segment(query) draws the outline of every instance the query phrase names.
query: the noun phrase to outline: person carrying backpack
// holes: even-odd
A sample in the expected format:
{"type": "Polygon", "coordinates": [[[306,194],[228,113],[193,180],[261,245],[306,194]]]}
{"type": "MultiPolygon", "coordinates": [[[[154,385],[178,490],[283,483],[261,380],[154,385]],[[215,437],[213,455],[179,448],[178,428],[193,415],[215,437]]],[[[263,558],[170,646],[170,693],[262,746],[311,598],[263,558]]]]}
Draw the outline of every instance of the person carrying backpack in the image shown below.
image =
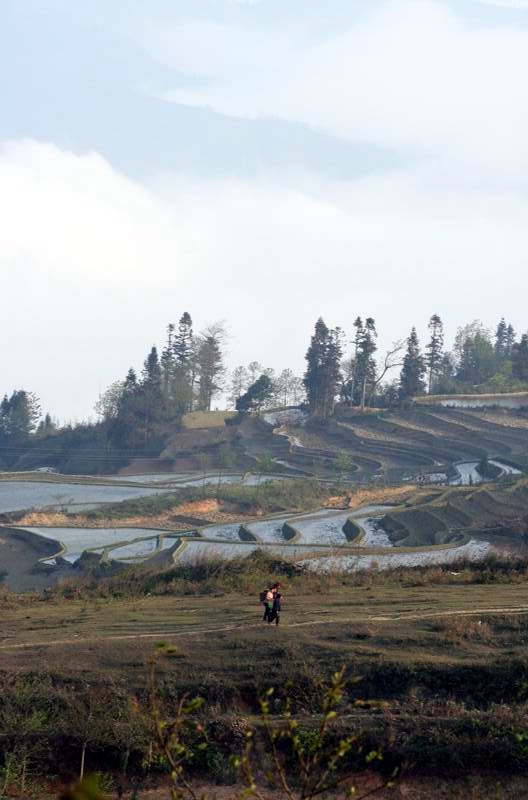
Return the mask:
{"type": "Polygon", "coordinates": [[[263,603],[264,607],[263,621],[269,621],[269,616],[272,612],[274,599],[273,587],[269,585],[269,587],[261,592],[259,596],[260,601],[263,603]]]}
{"type": "Polygon", "coordinates": [[[281,584],[277,582],[261,592],[260,591],[259,598],[260,602],[264,605],[263,621],[270,623],[275,620],[277,626],[279,623],[279,616],[281,608],[280,600],[282,596],[280,593],[281,584]]]}
{"type": "Polygon", "coordinates": [[[277,626],[279,625],[281,608],[281,603],[282,595],[280,591],[282,585],[278,582],[271,587],[271,590],[273,597],[270,614],[269,612],[267,619],[269,625],[274,621],[277,626]]]}

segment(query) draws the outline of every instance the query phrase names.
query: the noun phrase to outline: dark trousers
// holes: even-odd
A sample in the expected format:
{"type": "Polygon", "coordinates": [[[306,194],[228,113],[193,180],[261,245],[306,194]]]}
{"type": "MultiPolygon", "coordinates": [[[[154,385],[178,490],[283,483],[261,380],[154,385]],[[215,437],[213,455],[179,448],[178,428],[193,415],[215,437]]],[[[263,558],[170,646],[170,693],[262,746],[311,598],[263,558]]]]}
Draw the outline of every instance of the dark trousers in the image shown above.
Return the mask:
{"type": "Polygon", "coordinates": [[[274,608],[269,612],[268,617],[268,623],[271,624],[274,620],[276,625],[279,625],[280,615],[279,616],[279,611],[274,608]]]}

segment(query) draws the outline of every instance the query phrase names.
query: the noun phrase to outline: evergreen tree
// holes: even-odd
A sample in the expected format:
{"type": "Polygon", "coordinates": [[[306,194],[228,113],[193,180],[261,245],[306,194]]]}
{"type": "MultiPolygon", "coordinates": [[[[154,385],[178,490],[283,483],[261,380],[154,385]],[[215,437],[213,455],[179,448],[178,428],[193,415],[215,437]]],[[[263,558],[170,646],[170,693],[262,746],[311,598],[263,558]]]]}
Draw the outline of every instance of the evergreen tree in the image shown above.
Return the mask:
{"type": "Polygon", "coordinates": [[[49,413],[46,413],[45,417],[38,424],[36,433],[40,437],[44,437],[52,434],[58,431],[58,423],[53,419],[49,413]]]}
{"type": "Polygon", "coordinates": [[[496,356],[499,361],[506,357],[506,348],[507,326],[504,317],[502,317],[498,324],[496,329],[495,336],[494,351],[496,356]]]}
{"type": "Polygon", "coordinates": [[[338,382],[340,378],[340,366],[341,352],[340,333],[339,329],[329,330],[321,317],[316,322],[314,334],[311,339],[311,343],[306,355],[307,367],[304,378],[304,385],[306,389],[308,403],[311,415],[317,418],[326,419],[333,413],[338,382]]]}
{"type": "Polygon", "coordinates": [[[162,390],[162,374],[157,349],[154,345],[144,363],[141,382],[136,393],[136,413],[140,421],[143,433],[142,437],[144,445],[148,447],[152,442],[157,425],[161,422],[164,416],[165,406],[162,390]]]}
{"type": "Polygon", "coordinates": [[[212,398],[222,387],[222,379],[225,371],[223,353],[223,346],[226,334],[223,324],[217,323],[207,327],[198,339],[196,356],[198,375],[198,390],[199,394],[198,403],[201,410],[211,411],[212,398]]]}
{"type": "Polygon", "coordinates": [[[121,390],[117,399],[117,407],[114,413],[105,414],[106,402],[98,412],[102,413],[107,426],[107,439],[109,444],[117,448],[124,449],[143,445],[140,440],[138,410],[140,389],[135,370],[131,367],[121,385],[121,390]]]}
{"type": "Polygon", "coordinates": [[[35,432],[41,413],[40,402],[34,393],[22,389],[13,391],[9,398],[5,395],[0,406],[0,429],[3,439],[11,444],[15,444],[26,440],[35,432]]]}
{"type": "Polygon", "coordinates": [[[509,323],[506,330],[505,341],[505,352],[504,354],[506,359],[510,359],[512,357],[513,351],[515,345],[516,335],[513,326],[509,323]]]}
{"type": "Polygon", "coordinates": [[[155,394],[161,397],[161,385],[162,383],[161,368],[158,356],[157,348],[153,346],[144,362],[142,374],[142,385],[150,390],[155,394]]]}
{"type": "Polygon", "coordinates": [[[264,406],[266,402],[273,394],[273,383],[268,375],[262,374],[236,402],[236,410],[239,412],[245,412],[258,410],[264,406]]]}
{"type": "Polygon", "coordinates": [[[495,371],[496,360],[494,348],[489,333],[478,319],[463,328],[459,328],[455,340],[455,351],[457,358],[457,366],[456,379],[471,385],[477,385],[483,383],[491,377],[495,371]]]}
{"type": "Polygon", "coordinates": [[[377,333],[374,319],[369,317],[360,332],[354,382],[354,403],[361,406],[364,411],[369,388],[375,387],[376,379],[376,363],[374,357],[377,347],[376,341],[377,333]]]}
{"type": "Polygon", "coordinates": [[[514,345],[512,356],[512,373],[514,377],[521,381],[528,382],[528,332],[522,335],[520,342],[514,345]]]}
{"type": "Polygon", "coordinates": [[[192,319],[188,312],[184,312],[179,322],[178,331],[174,339],[173,350],[177,367],[188,377],[193,347],[193,340],[192,319]]]}
{"type": "Polygon", "coordinates": [[[167,402],[169,402],[170,393],[174,377],[174,362],[173,339],[175,327],[174,324],[170,323],[167,328],[167,341],[161,355],[160,364],[162,375],[162,386],[163,394],[167,402]]]}
{"type": "Polygon", "coordinates": [[[404,358],[402,370],[400,376],[399,396],[401,400],[410,399],[417,395],[425,393],[425,385],[424,376],[426,372],[426,366],[425,361],[420,351],[418,339],[414,326],[407,340],[407,350],[404,358]]]}
{"type": "Polygon", "coordinates": [[[353,324],[355,329],[354,342],[354,354],[352,359],[352,369],[350,379],[350,385],[347,389],[346,394],[348,395],[350,405],[353,405],[356,400],[357,394],[357,377],[359,356],[360,344],[364,332],[362,319],[358,315],[353,324]]]}
{"type": "Polygon", "coordinates": [[[441,318],[436,314],[431,316],[428,326],[431,333],[430,340],[426,347],[426,352],[425,361],[428,372],[428,391],[431,395],[435,380],[439,373],[443,356],[443,346],[444,342],[443,325],[441,318]]]}

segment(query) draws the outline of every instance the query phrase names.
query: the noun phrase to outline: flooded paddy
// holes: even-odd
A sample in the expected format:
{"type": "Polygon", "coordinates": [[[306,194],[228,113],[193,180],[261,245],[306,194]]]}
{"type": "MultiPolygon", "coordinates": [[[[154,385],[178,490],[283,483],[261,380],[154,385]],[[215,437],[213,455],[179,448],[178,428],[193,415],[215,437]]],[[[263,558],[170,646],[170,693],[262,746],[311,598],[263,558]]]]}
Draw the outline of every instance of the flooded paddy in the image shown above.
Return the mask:
{"type": "Polygon", "coordinates": [[[298,533],[296,541],[305,544],[324,543],[334,546],[347,545],[348,541],[343,528],[348,518],[351,516],[350,511],[341,511],[330,513],[324,515],[320,515],[303,517],[297,517],[289,521],[291,525],[298,533]]]}
{"type": "MultiPolygon", "coordinates": [[[[85,551],[95,551],[102,552],[106,549],[121,543],[129,545],[136,539],[142,538],[149,539],[155,543],[153,550],[157,547],[156,543],[159,535],[164,535],[164,531],[157,532],[151,529],[129,528],[57,528],[35,527],[25,527],[20,530],[27,530],[44,538],[56,541],[60,544],[60,550],[56,553],[71,563],[77,561],[85,551]]],[[[145,548],[149,549],[151,545],[145,545],[145,548]]],[[[112,559],[115,552],[112,550],[112,559]]]]}
{"type": "Polygon", "coordinates": [[[256,522],[247,522],[244,526],[248,531],[256,537],[257,541],[268,543],[286,542],[283,532],[284,523],[293,518],[290,516],[272,519],[256,522]]]}
{"type": "MultiPolygon", "coordinates": [[[[458,474],[458,476],[450,481],[450,485],[477,485],[485,482],[489,482],[490,478],[484,478],[479,472],[477,468],[479,462],[475,461],[469,462],[460,462],[453,465],[458,474]]],[[[519,476],[523,473],[518,469],[504,462],[494,459],[489,459],[490,464],[500,469],[500,477],[509,475],[514,476],[519,476]]]]}
{"type": "Polygon", "coordinates": [[[345,571],[363,571],[373,569],[383,570],[400,567],[414,567],[438,565],[467,559],[474,560],[480,560],[494,550],[489,542],[472,539],[465,544],[446,548],[426,549],[422,551],[404,552],[397,552],[397,548],[393,548],[393,552],[389,554],[377,554],[330,556],[326,558],[309,558],[297,562],[312,570],[320,572],[345,571]]]}
{"type": "Polygon", "coordinates": [[[200,532],[202,537],[206,539],[214,539],[236,541],[240,542],[240,525],[239,521],[234,523],[231,523],[208,526],[202,528],[200,532]]]}
{"type": "MultiPolygon", "coordinates": [[[[410,551],[393,545],[379,522],[390,506],[368,504],[355,509],[322,509],[306,514],[289,514],[250,521],[245,520],[207,525],[198,532],[190,530],[185,533],[144,528],[66,528],[30,527],[22,529],[57,543],[57,555],[73,564],[87,551],[99,554],[102,558],[124,562],[147,561],[161,552],[175,547],[175,552],[166,554],[173,562],[198,563],[204,559],[228,559],[249,554],[260,548],[294,560],[312,569],[328,570],[337,569],[351,570],[444,563],[458,557],[475,559],[482,558],[491,548],[490,543],[472,539],[461,546],[427,547],[410,551]],[[349,519],[361,530],[352,544],[347,538],[344,527],[349,519]],[[255,542],[244,540],[244,530],[255,537],[255,542]]],[[[0,512],[39,509],[93,508],[129,499],[160,494],[184,486],[201,486],[204,482],[242,483],[250,485],[283,477],[275,475],[256,475],[252,473],[210,474],[204,475],[163,473],[155,475],[114,476],[130,485],[11,480],[0,482],[0,512]]],[[[476,471],[477,462],[464,462],[457,465],[460,482],[480,482],[481,478],[476,471]]],[[[515,468],[494,459],[494,463],[506,474],[519,474],[515,468]]],[[[54,563],[52,555],[47,563],[54,563]]]]}
{"type": "Polygon", "coordinates": [[[0,513],[27,510],[63,509],[78,508],[79,505],[93,507],[167,492],[167,488],[148,488],[91,484],[59,483],[55,481],[10,481],[0,481],[0,513]]]}

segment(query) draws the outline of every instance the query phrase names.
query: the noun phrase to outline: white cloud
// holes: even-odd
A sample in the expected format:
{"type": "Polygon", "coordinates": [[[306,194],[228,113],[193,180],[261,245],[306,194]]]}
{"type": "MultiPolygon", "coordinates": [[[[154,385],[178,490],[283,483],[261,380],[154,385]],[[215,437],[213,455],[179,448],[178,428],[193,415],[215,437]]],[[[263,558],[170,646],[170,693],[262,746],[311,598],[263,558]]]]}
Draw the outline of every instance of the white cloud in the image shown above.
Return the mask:
{"type": "Polygon", "coordinates": [[[528,0],[480,0],[480,2],[486,5],[490,5],[499,7],[503,8],[520,9],[524,9],[528,10],[528,0]]]}
{"type": "Polygon", "coordinates": [[[373,5],[369,16],[323,39],[301,19],[295,27],[264,28],[200,21],[144,29],[143,43],[161,60],[183,72],[203,79],[200,84],[174,90],[167,95],[175,101],[211,108],[230,115],[253,117],[268,115],[303,123],[353,141],[367,141],[421,155],[435,156],[447,160],[449,168],[477,184],[485,180],[515,181],[528,178],[528,107],[524,82],[528,71],[528,31],[511,27],[472,28],[441,0],[391,0],[373,5]]]}
{"type": "Polygon", "coordinates": [[[138,367],[152,343],[162,344],[166,324],[189,309],[197,326],[224,317],[231,332],[230,365],[256,359],[279,369],[289,366],[300,372],[312,327],[318,315],[348,331],[356,314],[375,316],[380,326],[380,349],[406,334],[414,323],[424,332],[429,315],[439,312],[452,335],[457,325],[478,317],[493,325],[502,313],[518,328],[525,326],[525,279],[528,256],[526,237],[528,202],[521,193],[458,187],[455,192],[437,160],[354,182],[327,181],[309,176],[287,180],[198,180],[167,174],[145,187],[123,178],[96,154],[78,156],[39,142],[14,142],[0,152],[0,265],[5,303],[2,325],[14,344],[4,360],[3,390],[23,385],[40,393],[46,409],[63,417],[88,415],[100,389],[124,374],[131,363],[138,367]]]}
{"type": "Polygon", "coordinates": [[[0,264],[8,265],[14,260],[27,263],[46,274],[68,275],[96,285],[119,285],[124,279],[129,284],[143,285],[156,277],[171,274],[178,280],[192,265],[192,245],[169,212],[149,191],[115,172],[103,158],[95,153],[80,155],[62,151],[50,144],[27,140],[0,145],[0,264]]]}

